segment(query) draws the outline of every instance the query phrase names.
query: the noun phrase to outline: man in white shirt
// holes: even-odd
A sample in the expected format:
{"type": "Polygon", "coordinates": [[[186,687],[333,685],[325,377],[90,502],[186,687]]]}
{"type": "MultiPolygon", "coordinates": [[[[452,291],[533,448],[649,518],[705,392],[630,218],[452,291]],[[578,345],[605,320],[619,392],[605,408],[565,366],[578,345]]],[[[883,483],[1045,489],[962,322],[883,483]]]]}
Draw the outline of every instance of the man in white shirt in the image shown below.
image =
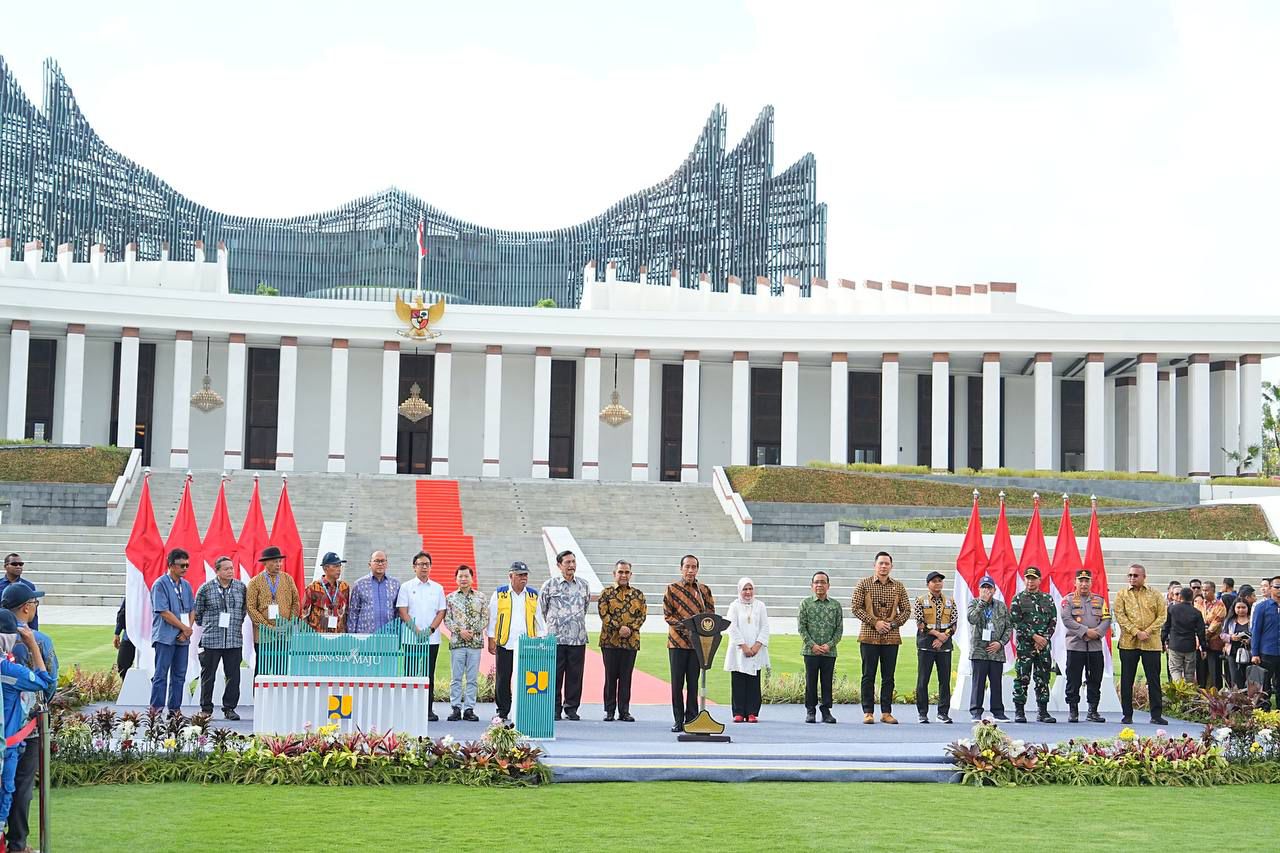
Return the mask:
{"type": "Polygon", "coordinates": [[[520,637],[524,635],[538,637],[546,635],[546,624],[538,600],[538,590],[527,586],[529,570],[525,563],[518,561],[512,563],[509,573],[510,584],[498,587],[492,595],[489,606],[488,649],[496,658],[496,697],[497,715],[505,721],[509,719],[512,697],[511,679],[513,674],[514,654],[520,637]]]}
{"type": "MultiPolygon", "coordinates": [[[[444,618],[447,607],[443,587],[429,578],[432,563],[430,554],[420,550],[413,560],[414,578],[402,584],[396,599],[397,612],[401,620],[415,630],[429,632],[428,673],[434,695],[436,661],[440,640],[439,627],[444,618]]],[[[429,698],[429,721],[434,722],[438,720],[429,698]]]]}

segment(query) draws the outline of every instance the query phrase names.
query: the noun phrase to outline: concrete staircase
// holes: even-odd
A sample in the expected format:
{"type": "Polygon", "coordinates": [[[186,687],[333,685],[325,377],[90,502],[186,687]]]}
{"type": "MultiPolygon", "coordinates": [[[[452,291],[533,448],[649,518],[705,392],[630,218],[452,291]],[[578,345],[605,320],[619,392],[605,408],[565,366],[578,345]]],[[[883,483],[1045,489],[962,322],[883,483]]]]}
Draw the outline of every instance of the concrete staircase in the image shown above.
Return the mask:
{"type": "Polygon", "coordinates": [[[124,594],[125,582],[124,549],[130,532],[127,528],[26,526],[0,525],[0,553],[21,553],[25,564],[23,576],[47,593],[42,604],[80,606],[104,606],[117,607],[124,594]]]}

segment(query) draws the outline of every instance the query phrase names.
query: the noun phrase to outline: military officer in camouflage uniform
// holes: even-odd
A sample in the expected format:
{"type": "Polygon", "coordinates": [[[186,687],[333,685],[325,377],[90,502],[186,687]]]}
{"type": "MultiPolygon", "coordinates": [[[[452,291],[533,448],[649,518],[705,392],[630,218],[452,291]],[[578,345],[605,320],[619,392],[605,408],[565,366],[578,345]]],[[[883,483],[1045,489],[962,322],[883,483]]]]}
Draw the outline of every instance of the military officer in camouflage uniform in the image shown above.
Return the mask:
{"type": "Polygon", "coordinates": [[[1091,722],[1106,722],[1098,712],[1101,685],[1105,667],[1104,650],[1105,636],[1111,625],[1111,615],[1104,597],[1091,593],[1092,578],[1090,570],[1082,569],[1076,573],[1076,590],[1071,594],[1063,598],[1060,605],[1061,619],[1066,635],[1066,698],[1069,710],[1068,723],[1079,722],[1078,711],[1081,676],[1085,674],[1088,706],[1087,720],[1091,722]]]}
{"type": "Polygon", "coordinates": [[[1026,723],[1025,708],[1028,682],[1034,677],[1035,690],[1039,712],[1037,718],[1038,722],[1057,723],[1048,711],[1049,677],[1052,666],[1050,639],[1055,629],[1058,612],[1050,595],[1040,591],[1041,571],[1032,565],[1024,573],[1026,588],[1014,597],[1010,607],[1010,617],[1016,631],[1016,654],[1014,695],[1015,709],[1015,722],[1026,723]]]}

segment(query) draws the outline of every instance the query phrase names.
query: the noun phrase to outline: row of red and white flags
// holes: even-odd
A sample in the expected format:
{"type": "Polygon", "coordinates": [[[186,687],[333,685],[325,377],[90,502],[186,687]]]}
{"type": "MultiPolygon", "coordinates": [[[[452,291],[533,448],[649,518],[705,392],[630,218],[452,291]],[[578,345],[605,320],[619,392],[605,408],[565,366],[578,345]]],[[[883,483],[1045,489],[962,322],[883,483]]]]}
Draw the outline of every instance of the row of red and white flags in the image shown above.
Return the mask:
{"type": "MultiPolygon", "coordinates": [[[[1026,587],[1024,576],[1026,569],[1034,566],[1041,571],[1040,590],[1051,595],[1056,606],[1075,592],[1077,574],[1082,568],[1091,572],[1091,592],[1102,597],[1110,607],[1107,573],[1100,535],[1096,501],[1092,502],[1085,556],[1081,557],[1071,518],[1069,499],[1064,494],[1062,516],[1052,558],[1048,554],[1040,516],[1040,502],[1037,495],[1020,556],[1016,551],[1010,532],[1002,492],[996,526],[989,556],[985,547],[976,491],[969,523],[956,563],[954,598],[959,611],[956,642],[964,652],[961,667],[965,667],[971,642],[967,611],[970,602],[979,596],[981,579],[990,575],[996,586],[996,596],[1007,603],[1026,587]]],[[[1065,627],[1059,618],[1051,642],[1052,655],[1059,668],[1066,671],[1065,627]]],[[[1107,672],[1113,671],[1111,655],[1111,630],[1103,646],[1107,672]]],[[[1011,664],[1015,650],[1012,639],[1006,649],[1006,661],[1011,664]]]]}
{"type": "MultiPolygon", "coordinates": [[[[207,580],[214,578],[213,562],[220,556],[230,557],[236,566],[237,576],[246,583],[263,569],[257,558],[266,547],[275,546],[285,555],[284,572],[292,577],[300,593],[307,586],[302,543],[287,492],[287,481],[283,484],[270,532],[266,529],[257,477],[239,537],[233,531],[226,500],[224,479],[220,486],[216,505],[203,537],[200,533],[191,495],[192,476],[188,473],[179,507],[167,538],[162,539],[156,522],[149,487],[149,475],[143,480],[137,512],[131,534],[125,549],[126,575],[126,631],[137,650],[136,665],[143,670],[152,670],[154,660],[151,644],[152,621],[151,588],[167,571],[167,555],[173,548],[183,548],[190,556],[190,564],[186,577],[195,592],[207,580]]],[[[246,619],[244,626],[246,656],[251,656],[253,645],[252,627],[246,619]]]]}

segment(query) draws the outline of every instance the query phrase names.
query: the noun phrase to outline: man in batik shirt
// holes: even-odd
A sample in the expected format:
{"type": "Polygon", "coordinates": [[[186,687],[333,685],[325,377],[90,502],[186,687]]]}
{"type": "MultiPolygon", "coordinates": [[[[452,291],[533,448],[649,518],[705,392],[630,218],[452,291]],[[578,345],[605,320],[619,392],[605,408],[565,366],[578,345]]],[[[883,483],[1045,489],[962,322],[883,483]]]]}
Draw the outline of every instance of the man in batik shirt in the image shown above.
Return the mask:
{"type": "Polygon", "coordinates": [[[631,586],[632,564],[624,560],[618,560],[614,569],[615,584],[605,588],[599,596],[598,609],[601,620],[601,629],[599,638],[605,673],[603,696],[605,711],[604,721],[614,721],[616,710],[618,721],[635,722],[629,711],[632,675],[640,641],[640,632],[647,615],[647,604],[643,592],[631,586]]]}
{"type": "Polygon", "coordinates": [[[559,553],[556,558],[560,576],[551,578],[544,586],[539,595],[539,604],[549,633],[556,637],[557,647],[555,703],[556,721],[563,718],[573,721],[579,720],[587,634],[585,619],[591,596],[587,583],[576,577],[576,555],[568,550],[559,553]]]}

